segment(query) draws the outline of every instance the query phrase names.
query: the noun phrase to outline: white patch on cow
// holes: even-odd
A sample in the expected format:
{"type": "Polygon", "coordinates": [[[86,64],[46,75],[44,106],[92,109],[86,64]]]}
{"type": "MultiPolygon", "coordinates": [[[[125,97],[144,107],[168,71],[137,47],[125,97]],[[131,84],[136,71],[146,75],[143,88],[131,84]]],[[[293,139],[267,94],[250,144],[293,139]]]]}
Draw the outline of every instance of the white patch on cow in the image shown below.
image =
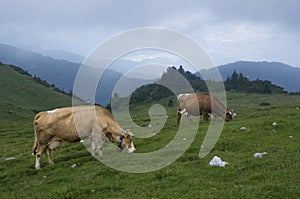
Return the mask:
{"type": "Polygon", "coordinates": [[[179,94],[177,98],[178,99],[185,94],[179,94]]]}
{"type": "Polygon", "coordinates": [[[57,110],[50,110],[52,111],[47,111],[47,114],[52,114],[57,110]]]}
{"type": "Polygon", "coordinates": [[[179,113],[187,117],[189,121],[190,120],[191,121],[192,120],[191,117],[190,113],[186,111],[185,107],[182,111],[178,111],[179,113]]]}
{"type": "Polygon", "coordinates": [[[214,115],[209,113],[208,115],[210,116],[212,120],[213,120],[217,119],[213,116],[214,115]]]}
{"type": "Polygon", "coordinates": [[[185,114],[186,110],[185,107],[182,111],[177,111],[181,114],[185,114]]]}
{"type": "Polygon", "coordinates": [[[40,167],[40,165],[39,160],[36,160],[35,167],[37,169],[41,168],[40,167]]]}
{"type": "Polygon", "coordinates": [[[131,148],[128,148],[128,146],[126,147],[126,151],[130,153],[134,152],[136,150],[134,146],[133,142],[131,142],[131,148]]]}
{"type": "Polygon", "coordinates": [[[188,93],[190,94],[179,94],[177,98],[178,100],[181,96],[185,96],[194,95],[192,94],[188,93]]]}
{"type": "Polygon", "coordinates": [[[186,112],[183,114],[187,117],[189,117],[191,115],[187,112],[186,112]]]}

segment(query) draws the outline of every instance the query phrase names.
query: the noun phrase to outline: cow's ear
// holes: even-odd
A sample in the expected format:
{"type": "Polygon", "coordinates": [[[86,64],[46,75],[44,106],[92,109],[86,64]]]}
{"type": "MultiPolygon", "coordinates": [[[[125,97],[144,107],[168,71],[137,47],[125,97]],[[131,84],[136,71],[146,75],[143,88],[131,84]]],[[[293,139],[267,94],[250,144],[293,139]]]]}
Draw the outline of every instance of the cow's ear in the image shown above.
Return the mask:
{"type": "Polygon", "coordinates": [[[124,135],[125,139],[126,138],[128,137],[128,133],[126,132],[124,135]]]}

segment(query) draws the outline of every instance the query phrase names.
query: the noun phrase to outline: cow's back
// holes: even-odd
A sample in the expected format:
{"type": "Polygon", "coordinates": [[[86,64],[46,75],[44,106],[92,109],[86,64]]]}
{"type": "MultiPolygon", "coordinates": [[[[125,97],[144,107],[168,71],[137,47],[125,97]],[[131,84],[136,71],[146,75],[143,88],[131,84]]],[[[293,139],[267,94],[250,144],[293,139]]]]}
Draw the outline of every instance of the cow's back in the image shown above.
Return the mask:
{"type": "Polygon", "coordinates": [[[61,141],[61,140],[74,142],[88,137],[94,132],[106,131],[113,132],[121,132],[119,125],[115,121],[112,117],[109,111],[102,107],[98,106],[78,106],[76,107],[72,107],[56,109],[51,111],[43,112],[38,113],[35,117],[34,122],[35,127],[38,138],[45,143],[51,141],[57,140],[61,141]]]}
{"type": "Polygon", "coordinates": [[[185,109],[189,114],[197,116],[197,115],[201,115],[202,111],[206,111],[210,112],[211,110],[211,100],[210,95],[206,94],[183,94],[179,96],[178,97],[178,103],[180,107],[181,110],[185,109]]]}
{"type": "Polygon", "coordinates": [[[210,113],[211,111],[211,107],[212,103],[211,102],[212,98],[211,95],[207,94],[197,94],[197,99],[199,106],[200,111],[205,111],[210,113]]]}
{"type": "Polygon", "coordinates": [[[41,112],[36,115],[34,119],[34,124],[36,133],[39,141],[43,143],[48,143],[46,142],[52,141],[59,140],[57,141],[65,140],[73,142],[75,141],[79,141],[80,139],[77,133],[72,112],[72,108],[62,108],[60,109],[56,109],[51,111],[41,112]]]}

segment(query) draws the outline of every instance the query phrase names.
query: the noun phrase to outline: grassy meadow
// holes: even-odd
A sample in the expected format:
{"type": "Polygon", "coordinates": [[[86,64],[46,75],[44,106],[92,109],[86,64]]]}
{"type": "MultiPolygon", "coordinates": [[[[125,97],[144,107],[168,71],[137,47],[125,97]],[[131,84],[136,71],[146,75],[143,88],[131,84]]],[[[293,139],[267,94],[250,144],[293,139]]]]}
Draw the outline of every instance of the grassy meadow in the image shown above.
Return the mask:
{"type": "MultiPolygon", "coordinates": [[[[37,84],[29,77],[20,74],[5,66],[0,66],[0,194],[0,198],[299,198],[300,191],[300,95],[271,95],[228,93],[227,98],[228,106],[236,111],[239,117],[225,124],[221,135],[213,150],[203,159],[198,158],[198,153],[209,124],[201,119],[196,137],[189,148],[180,158],[170,165],[154,172],[137,174],[121,172],[106,166],[94,158],[81,143],[63,143],[57,152],[51,154],[56,165],[48,165],[44,155],[41,161],[41,170],[34,169],[35,157],[31,155],[31,149],[34,141],[32,125],[32,120],[36,111],[72,105],[70,97],[54,91],[37,84]],[[216,154],[229,164],[224,167],[212,167],[207,164],[216,154]],[[253,158],[255,152],[268,152],[261,158],[253,158]],[[239,130],[243,126],[247,130],[239,130]],[[74,168],[70,166],[74,164],[78,165],[74,168]],[[272,125],[275,121],[277,125],[272,125]]],[[[133,140],[138,153],[154,151],[167,144],[174,136],[178,129],[175,123],[176,113],[176,104],[172,107],[167,106],[170,99],[176,101],[173,97],[155,102],[164,106],[168,115],[165,125],[161,132],[150,138],[145,139],[139,138],[133,140]]],[[[149,122],[148,111],[152,103],[135,104],[130,109],[133,120],[141,126],[147,126],[149,122]]],[[[183,122],[190,122],[183,118],[183,122]]],[[[130,128],[129,125],[122,128],[130,128]]]]}

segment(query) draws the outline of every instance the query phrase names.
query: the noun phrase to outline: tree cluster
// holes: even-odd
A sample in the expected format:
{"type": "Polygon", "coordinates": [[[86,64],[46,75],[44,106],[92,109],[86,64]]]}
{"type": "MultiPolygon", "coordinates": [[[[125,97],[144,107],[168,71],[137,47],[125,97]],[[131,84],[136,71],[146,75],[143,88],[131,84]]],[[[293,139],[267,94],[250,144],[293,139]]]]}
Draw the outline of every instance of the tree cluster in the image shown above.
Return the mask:
{"type": "MultiPolygon", "coordinates": [[[[145,85],[138,88],[132,95],[130,101],[131,103],[151,101],[152,100],[157,100],[171,96],[179,93],[183,93],[187,92],[186,87],[181,86],[188,82],[192,88],[192,92],[205,93],[209,92],[207,86],[209,84],[211,88],[216,89],[220,88],[220,84],[223,82],[217,82],[213,80],[207,80],[205,81],[188,71],[185,71],[181,65],[178,69],[174,66],[168,68],[166,72],[163,74],[159,80],[152,84],[145,85]]],[[[282,93],[286,93],[282,87],[274,85],[268,80],[261,80],[257,79],[252,81],[241,73],[234,71],[231,76],[226,77],[228,78],[224,82],[225,90],[228,91],[248,93],[276,94],[282,93]]]]}
{"type": "Polygon", "coordinates": [[[270,81],[266,80],[260,80],[258,79],[251,81],[241,73],[238,74],[235,70],[230,77],[228,76],[225,82],[224,81],[225,89],[228,91],[242,92],[251,93],[273,94],[285,93],[284,89],[282,87],[275,85],[273,85],[270,81]]]}
{"type": "Polygon", "coordinates": [[[161,77],[158,81],[153,84],[146,85],[139,88],[134,92],[131,98],[131,103],[137,102],[141,102],[153,100],[157,100],[171,96],[175,93],[181,93],[186,90],[187,80],[190,85],[195,92],[207,92],[207,87],[205,81],[201,80],[201,79],[190,72],[184,70],[181,65],[178,69],[174,66],[167,69],[167,70],[161,77]]]}

